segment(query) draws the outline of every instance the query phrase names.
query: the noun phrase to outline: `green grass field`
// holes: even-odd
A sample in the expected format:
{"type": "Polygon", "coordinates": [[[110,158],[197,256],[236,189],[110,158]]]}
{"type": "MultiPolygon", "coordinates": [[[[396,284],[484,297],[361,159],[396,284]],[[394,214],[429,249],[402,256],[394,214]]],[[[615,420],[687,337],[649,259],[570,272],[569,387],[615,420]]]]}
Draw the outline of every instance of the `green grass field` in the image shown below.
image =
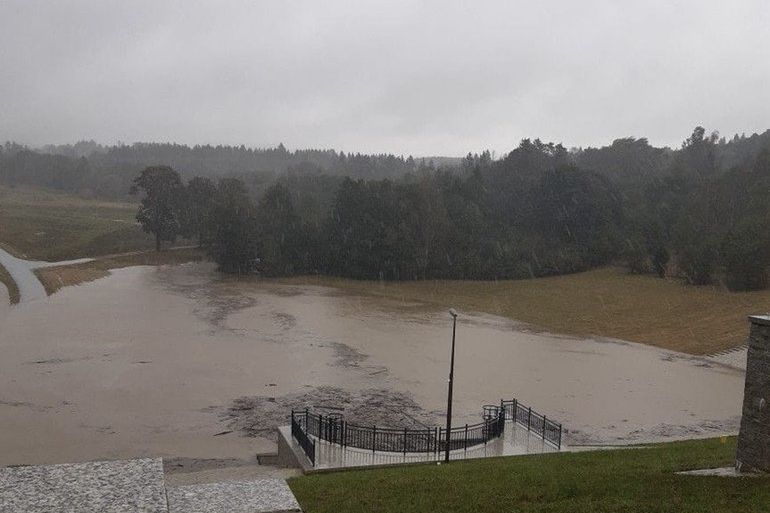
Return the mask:
{"type": "Polygon", "coordinates": [[[53,261],[147,249],[153,249],[153,239],[137,226],[134,217],[138,206],[133,203],[86,199],[64,193],[24,187],[11,188],[0,186],[0,245],[18,256],[25,258],[53,261]]]}
{"type": "Polygon", "coordinates": [[[747,315],[770,311],[770,290],[735,293],[716,286],[698,287],[650,276],[631,275],[621,268],[602,268],[582,273],[555,277],[513,281],[432,281],[384,283],[317,277],[303,277],[283,280],[288,283],[306,283],[330,286],[356,293],[380,296],[407,302],[420,301],[446,308],[456,307],[461,310],[491,313],[527,323],[547,331],[582,336],[605,336],[643,343],[694,354],[708,354],[745,343],[748,330],[747,315]]]}
{"type": "Polygon", "coordinates": [[[651,448],[540,455],[453,462],[449,465],[390,468],[308,475],[290,480],[289,484],[306,513],[417,512],[527,512],[578,513],[621,512],[625,513],[688,512],[730,513],[770,511],[770,477],[734,478],[677,475],[674,471],[732,466],[735,450],[735,438],[660,444],[651,448]]]}

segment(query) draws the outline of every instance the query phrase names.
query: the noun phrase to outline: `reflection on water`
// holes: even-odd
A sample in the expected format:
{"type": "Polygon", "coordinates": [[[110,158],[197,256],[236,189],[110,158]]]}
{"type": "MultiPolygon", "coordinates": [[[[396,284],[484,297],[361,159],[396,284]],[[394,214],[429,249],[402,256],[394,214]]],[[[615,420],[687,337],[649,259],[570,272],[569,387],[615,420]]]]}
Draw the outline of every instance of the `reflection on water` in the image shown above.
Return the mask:
{"type": "MultiPolygon", "coordinates": [[[[268,439],[243,437],[241,431],[213,436],[229,430],[232,419],[227,413],[236,399],[250,396],[277,399],[331,386],[357,395],[366,390],[392,390],[397,397],[409,396],[426,418],[440,418],[445,407],[451,322],[446,312],[426,305],[350,295],[333,289],[221,278],[206,263],[161,268],[139,267],[116,270],[110,277],[62,291],[47,299],[0,311],[0,464],[49,462],[148,455],[198,457],[238,457],[274,447],[268,439]]],[[[477,421],[480,405],[517,397],[566,425],[568,442],[642,441],[735,430],[744,378],[740,372],[637,344],[578,339],[523,331],[513,322],[493,316],[465,314],[459,317],[455,393],[456,423],[477,421]]]]}

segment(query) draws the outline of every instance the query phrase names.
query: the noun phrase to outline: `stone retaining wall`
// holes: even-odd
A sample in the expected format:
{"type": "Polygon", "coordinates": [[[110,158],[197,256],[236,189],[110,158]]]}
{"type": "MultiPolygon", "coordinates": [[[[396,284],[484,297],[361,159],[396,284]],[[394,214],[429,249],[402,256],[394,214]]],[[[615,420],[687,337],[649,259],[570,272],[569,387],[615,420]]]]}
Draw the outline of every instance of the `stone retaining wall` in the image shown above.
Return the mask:
{"type": "Polygon", "coordinates": [[[757,471],[770,472],[770,403],[770,344],[770,316],[749,316],[751,325],[748,346],[748,354],[741,424],[736,457],[736,470],[743,472],[752,472],[757,471]]]}

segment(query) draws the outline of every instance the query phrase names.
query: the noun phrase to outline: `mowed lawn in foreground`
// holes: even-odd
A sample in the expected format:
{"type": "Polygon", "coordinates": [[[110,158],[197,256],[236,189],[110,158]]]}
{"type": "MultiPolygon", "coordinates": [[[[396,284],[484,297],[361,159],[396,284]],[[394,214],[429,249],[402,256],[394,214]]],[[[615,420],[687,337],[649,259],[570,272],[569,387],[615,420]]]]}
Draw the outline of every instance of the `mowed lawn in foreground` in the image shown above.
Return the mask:
{"type": "Polygon", "coordinates": [[[87,199],[63,193],[36,188],[0,186],[0,245],[21,258],[53,261],[147,249],[154,248],[153,238],[142,231],[134,219],[138,204],[132,203],[87,199]]]}
{"type": "Polygon", "coordinates": [[[770,477],[725,478],[677,475],[675,471],[732,466],[735,452],[735,438],[662,444],[647,448],[458,461],[451,464],[379,469],[308,475],[290,480],[289,484],[306,513],[421,512],[511,512],[589,513],[612,512],[635,513],[674,512],[707,512],[716,513],[767,512],[770,507],[770,477]]]}
{"type": "Polygon", "coordinates": [[[289,283],[307,283],[330,286],[357,293],[381,296],[407,302],[421,301],[447,308],[454,307],[464,310],[490,313],[521,321],[551,332],[577,335],[611,337],[648,344],[693,354],[707,354],[744,344],[748,333],[747,315],[770,312],[770,291],[733,293],[717,286],[695,287],[673,280],[628,274],[624,269],[611,267],[563,276],[514,281],[423,281],[386,283],[310,277],[285,280],[289,283]]]}

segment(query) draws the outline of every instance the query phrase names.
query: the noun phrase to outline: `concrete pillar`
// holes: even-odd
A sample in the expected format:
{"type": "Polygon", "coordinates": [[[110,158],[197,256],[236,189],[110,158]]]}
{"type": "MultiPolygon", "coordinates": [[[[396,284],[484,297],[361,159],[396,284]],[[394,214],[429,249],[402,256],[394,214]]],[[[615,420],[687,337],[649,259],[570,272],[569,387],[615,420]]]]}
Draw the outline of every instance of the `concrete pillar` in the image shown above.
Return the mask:
{"type": "Polygon", "coordinates": [[[736,456],[736,470],[744,472],[770,472],[770,315],[749,316],[750,329],[742,416],[736,456]]]}

